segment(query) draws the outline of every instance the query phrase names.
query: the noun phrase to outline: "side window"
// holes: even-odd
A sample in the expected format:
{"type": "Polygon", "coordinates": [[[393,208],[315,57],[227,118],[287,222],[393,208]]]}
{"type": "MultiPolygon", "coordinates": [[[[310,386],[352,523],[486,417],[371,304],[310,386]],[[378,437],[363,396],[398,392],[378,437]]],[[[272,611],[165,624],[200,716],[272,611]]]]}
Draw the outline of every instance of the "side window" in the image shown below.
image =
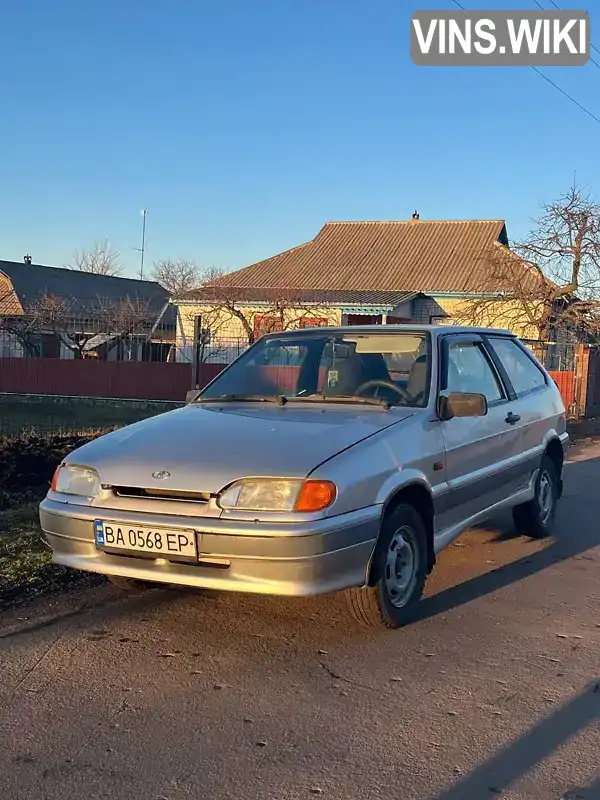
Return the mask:
{"type": "Polygon", "coordinates": [[[447,384],[447,392],[474,393],[483,394],[489,403],[504,399],[504,393],[488,360],[480,344],[472,342],[462,343],[458,342],[451,345],[449,349],[447,384]]]}
{"type": "Polygon", "coordinates": [[[522,395],[546,385],[545,376],[532,360],[523,352],[515,341],[505,338],[494,338],[490,337],[490,341],[502,363],[517,395],[522,395]]]}

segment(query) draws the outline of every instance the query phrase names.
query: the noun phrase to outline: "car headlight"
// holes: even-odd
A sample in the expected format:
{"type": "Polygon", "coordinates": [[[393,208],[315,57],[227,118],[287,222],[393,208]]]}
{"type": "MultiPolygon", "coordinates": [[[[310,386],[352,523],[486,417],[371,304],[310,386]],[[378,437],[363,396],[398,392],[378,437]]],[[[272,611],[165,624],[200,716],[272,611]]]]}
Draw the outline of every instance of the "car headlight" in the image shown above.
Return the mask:
{"type": "Polygon", "coordinates": [[[99,475],[95,470],[85,467],[66,465],[60,465],[56,471],[52,480],[51,489],[56,492],[86,497],[94,497],[101,493],[101,485],[99,475]]]}
{"type": "Polygon", "coordinates": [[[217,501],[220,508],[254,511],[284,511],[311,512],[323,510],[334,501],[336,494],[336,485],[329,481],[313,480],[261,479],[245,479],[233,484],[220,494],[217,501]]]}

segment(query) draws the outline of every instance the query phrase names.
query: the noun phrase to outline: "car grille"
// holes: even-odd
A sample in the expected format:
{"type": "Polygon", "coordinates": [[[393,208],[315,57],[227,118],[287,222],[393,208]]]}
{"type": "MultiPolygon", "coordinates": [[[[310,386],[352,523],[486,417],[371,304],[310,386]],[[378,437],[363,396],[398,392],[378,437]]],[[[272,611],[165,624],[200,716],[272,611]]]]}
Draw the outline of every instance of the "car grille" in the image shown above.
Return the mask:
{"type": "Polygon", "coordinates": [[[207,492],[199,492],[146,488],[122,486],[112,486],[113,490],[116,495],[120,497],[139,498],[174,501],[190,502],[206,504],[210,501],[211,494],[207,492]]]}

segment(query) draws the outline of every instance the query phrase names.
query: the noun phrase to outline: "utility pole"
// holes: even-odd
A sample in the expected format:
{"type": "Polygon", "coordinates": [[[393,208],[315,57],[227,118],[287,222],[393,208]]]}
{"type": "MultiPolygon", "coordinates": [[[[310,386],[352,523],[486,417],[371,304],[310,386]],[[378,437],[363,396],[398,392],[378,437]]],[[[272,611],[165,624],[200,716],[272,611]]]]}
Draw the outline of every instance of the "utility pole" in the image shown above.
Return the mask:
{"type": "Polygon", "coordinates": [[[142,223],[142,233],[141,248],[133,248],[141,253],[140,266],[140,279],[143,280],[144,266],[145,242],[146,219],[147,213],[147,209],[141,209],[142,223]]]}

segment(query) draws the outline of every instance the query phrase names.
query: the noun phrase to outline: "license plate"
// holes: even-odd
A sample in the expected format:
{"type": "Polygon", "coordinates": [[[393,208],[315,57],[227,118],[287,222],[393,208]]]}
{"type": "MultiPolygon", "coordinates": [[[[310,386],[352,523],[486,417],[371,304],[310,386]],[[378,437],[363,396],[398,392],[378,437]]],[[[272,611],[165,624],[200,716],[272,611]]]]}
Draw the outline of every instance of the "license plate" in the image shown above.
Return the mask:
{"type": "Polygon", "coordinates": [[[146,526],[130,526],[108,521],[102,521],[96,520],[94,524],[94,533],[96,545],[101,548],[115,550],[142,552],[146,554],[154,554],[158,556],[174,556],[197,557],[196,535],[194,531],[186,530],[174,530],[150,528],[146,526]]]}

